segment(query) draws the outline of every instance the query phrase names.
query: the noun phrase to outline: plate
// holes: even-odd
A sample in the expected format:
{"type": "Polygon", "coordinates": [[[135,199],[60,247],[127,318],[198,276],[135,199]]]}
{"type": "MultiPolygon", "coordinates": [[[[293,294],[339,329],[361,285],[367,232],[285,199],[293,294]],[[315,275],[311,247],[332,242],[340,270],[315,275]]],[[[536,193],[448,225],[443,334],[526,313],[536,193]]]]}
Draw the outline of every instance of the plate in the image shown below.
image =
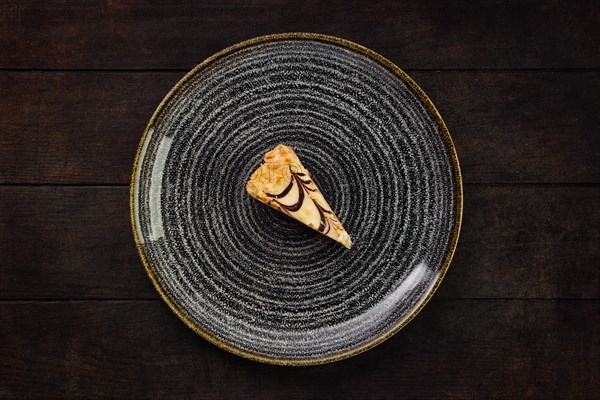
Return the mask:
{"type": "Polygon", "coordinates": [[[259,37],[227,48],[194,68],[169,93],[153,115],[143,135],[135,160],[131,188],[131,216],[135,241],[147,273],[164,300],[182,321],[210,342],[241,356],[269,363],[291,365],[319,364],[343,359],[375,346],[402,328],[422,309],[442,280],[452,258],[458,236],[462,210],[461,178],[455,149],[444,122],[424,92],[402,70],[378,54],[348,40],[316,34],[294,33],[259,37]],[[354,244],[350,250],[251,198],[244,190],[248,177],[260,164],[264,153],[281,142],[293,147],[351,236],[354,244]]]}

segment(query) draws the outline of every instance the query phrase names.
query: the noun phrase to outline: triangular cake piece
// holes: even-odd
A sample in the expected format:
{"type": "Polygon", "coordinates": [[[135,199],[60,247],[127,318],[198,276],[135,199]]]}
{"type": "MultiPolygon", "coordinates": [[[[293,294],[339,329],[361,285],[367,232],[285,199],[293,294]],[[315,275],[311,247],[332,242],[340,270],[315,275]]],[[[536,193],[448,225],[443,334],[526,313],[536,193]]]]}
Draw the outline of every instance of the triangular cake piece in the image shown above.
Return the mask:
{"type": "Polygon", "coordinates": [[[292,148],[279,143],[279,145],[265,154],[263,163],[252,175],[246,186],[247,192],[254,198],[299,221],[350,249],[352,243],[350,237],[329,205],[292,148]]]}

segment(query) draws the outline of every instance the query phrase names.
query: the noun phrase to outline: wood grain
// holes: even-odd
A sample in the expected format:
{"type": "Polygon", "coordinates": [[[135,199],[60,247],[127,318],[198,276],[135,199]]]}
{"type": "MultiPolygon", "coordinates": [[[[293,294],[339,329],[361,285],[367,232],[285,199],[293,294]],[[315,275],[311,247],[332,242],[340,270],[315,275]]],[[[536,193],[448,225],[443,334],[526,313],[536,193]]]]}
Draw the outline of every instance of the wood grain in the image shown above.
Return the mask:
{"type": "MultiPolygon", "coordinates": [[[[579,183],[600,182],[600,137],[597,133],[600,122],[596,98],[600,90],[600,72],[538,73],[516,72],[432,72],[412,71],[411,75],[431,97],[447,123],[457,148],[465,183],[490,183],[556,182],[579,183]]],[[[159,73],[70,72],[66,73],[16,72],[0,72],[0,107],[3,111],[0,126],[0,183],[86,183],[99,184],[128,183],[135,152],[142,133],[154,110],[169,90],[184,74],[179,72],[159,73]]]]}
{"type": "MultiPolygon", "coordinates": [[[[570,186],[475,186],[465,187],[465,209],[462,232],[454,260],[436,298],[553,298],[600,299],[600,271],[595,266],[600,256],[600,187],[570,186]]],[[[127,187],[0,187],[0,251],[2,262],[0,273],[0,299],[158,298],[138,258],[130,229],[127,187]]]]}
{"type": "Polygon", "coordinates": [[[542,73],[439,72],[435,73],[413,72],[414,78],[429,95],[445,120],[456,145],[465,183],[490,183],[533,182],[538,183],[577,182],[581,183],[600,182],[600,137],[598,129],[600,125],[600,114],[594,111],[597,95],[600,91],[600,73],[542,73]]]}
{"type": "Polygon", "coordinates": [[[462,230],[454,260],[437,296],[445,297],[492,298],[555,298],[600,299],[600,269],[595,267],[600,259],[600,187],[534,185],[513,187],[502,185],[488,186],[466,186],[462,230]]]}
{"type": "Polygon", "coordinates": [[[164,2],[124,1],[3,1],[0,5],[0,68],[119,69],[189,69],[207,56],[235,43],[256,36],[287,31],[316,32],[340,36],[365,45],[396,61],[406,68],[600,68],[600,53],[596,50],[600,39],[600,13],[593,0],[566,2],[557,0],[472,2],[467,0],[440,2],[433,0],[414,2],[398,2],[393,0],[330,2],[310,0],[300,2],[267,0],[251,1],[164,2]]]}
{"type": "Polygon", "coordinates": [[[0,398],[137,398],[176,399],[198,396],[204,399],[382,399],[394,394],[409,398],[510,398],[591,399],[600,391],[600,379],[597,364],[600,354],[600,302],[534,301],[483,301],[434,301],[410,324],[385,343],[368,352],[344,361],[323,366],[290,368],[259,364],[227,353],[206,342],[183,325],[161,301],[57,302],[46,303],[0,302],[0,398]]]}
{"type": "Polygon", "coordinates": [[[0,165],[0,183],[128,183],[137,146],[147,122],[162,99],[183,74],[66,73],[14,73],[0,72],[0,109],[4,111],[0,122],[0,157],[3,161],[0,165]]]}
{"type": "Polygon", "coordinates": [[[0,253],[1,257],[0,282],[1,298],[65,298],[69,299],[86,298],[116,298],[157,297],[150,281],[147,277],[136,251],[129,222],[128,187],[89,188],[61,187],[8,188],[0,187],[0,253]]]}

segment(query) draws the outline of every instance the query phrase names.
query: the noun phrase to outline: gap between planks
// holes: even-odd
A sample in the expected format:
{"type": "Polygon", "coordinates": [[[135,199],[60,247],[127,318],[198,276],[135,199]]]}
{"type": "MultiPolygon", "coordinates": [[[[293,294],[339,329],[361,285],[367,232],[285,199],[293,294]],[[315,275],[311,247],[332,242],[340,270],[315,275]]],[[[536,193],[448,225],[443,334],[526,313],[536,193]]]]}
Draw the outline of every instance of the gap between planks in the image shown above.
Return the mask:
{"type": "MultiPolygon", "coordinates": [[[[600,182],[467,182],[469,183],[463,181],[463,186],[482,187],[560,187],[595,187],[600,186],[600,182]]],[[[130,183],[46,183],[22,183],[9,182],[5,183],[0,183],[0,188],[23,187],[30,187],[34,188],[39,187],[63,187],[86,188],[99,188],[130,187],[130,183]]]]}
{"type": "MultiPolygon", "coordinates": [[[[138,69],[132,68],[117,69],[79,68],[64,69],[60,68],[0,68],[0,73],[5,72],[21,72],[26,73],[30,72],[51,73],[168,73],[173,72],[186,73],[192,70],[196,66],[193,65],[188,68],[166,68],[146,69],[142,68],[138,69]]],[[[600,68],[593,67],[587,68],[491,68],[401,68],[406,72],[454,72],[477,73],[486,72],[505,73],[520,72],[543,73],[551,72],[564,73],[600,72],[600,68]]]]}
{"type": "MultiPolygon", "coordinates": [[[[91,303],[95,302],[102,303],[130,303],[134,302],[147,303],[163,302],[162,298],[104,298],[60,299],[53,299],[48,298],[44,299],[0,299],[0,304],[21,304],[42,303],[46,304],[59,303],[91,303]]],[[[428,303],[472,302],[546,302],[569,303],[600,303],[600,298],[576,299],[578,298],[486,298],[435,298],[435,295],[428,303]]]]}

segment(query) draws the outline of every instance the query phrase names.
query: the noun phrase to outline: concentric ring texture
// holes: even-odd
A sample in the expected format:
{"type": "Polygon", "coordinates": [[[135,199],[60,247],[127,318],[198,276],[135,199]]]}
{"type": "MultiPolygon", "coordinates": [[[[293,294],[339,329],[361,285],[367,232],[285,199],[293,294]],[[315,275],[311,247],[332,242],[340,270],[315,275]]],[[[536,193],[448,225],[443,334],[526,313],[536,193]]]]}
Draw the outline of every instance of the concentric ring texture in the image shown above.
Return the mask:
{"type": "Polygon", "coordinates": [[[438,126],[419,97],[389,69],[358,51],[323,41],[289,40],[260,42],[231,52],[198,70],[172,96],[150,125],[139,155],[134,188],[134,221],[138,240],[158,281],[175,304],[205,335],[245,353],[269,359],[305,360],[329,358],[362,348],[391,332],[420,306],[440,276],[454,225],[455,186],[452,162],[438,126]],[[281,142],[294,148],[355,243],[350,250],[251,198],[244,190],[248,177],[261,163],[263,154],[281,142]]]}

